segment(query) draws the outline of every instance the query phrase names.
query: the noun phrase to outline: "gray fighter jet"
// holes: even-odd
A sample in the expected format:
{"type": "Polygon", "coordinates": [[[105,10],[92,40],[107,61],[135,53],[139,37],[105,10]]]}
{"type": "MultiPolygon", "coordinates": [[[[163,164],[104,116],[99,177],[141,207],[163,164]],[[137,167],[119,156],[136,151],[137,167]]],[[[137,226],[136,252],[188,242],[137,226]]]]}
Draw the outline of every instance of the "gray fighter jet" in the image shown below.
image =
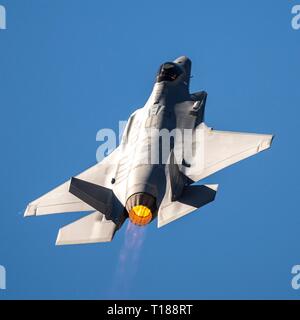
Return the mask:
{"type": "Polygon", "coordinates": [[[68,212],[93,211],[86,216],[60,229],[56,243],[58,245],[106,242],[111,241],[115,233],[128,217],[135,224],[143,226],[156,219],[159,228],[193,211],[214,200],[219,185],[197,185],[196,182],[218,171],[239,161],[269,148],[273,139],[272,135],[217,131],[205,125],[204,115],[207,93],[203,91],[190,94],[189,89],[191,74],[191,61],[183,55],[174,61],[162,64],[158,72],[152,93],[144,107],[135,111],[128,120],[120,145],[102,161],[29,204],[24,216],[39,216],[49,214],[68,212]]]}

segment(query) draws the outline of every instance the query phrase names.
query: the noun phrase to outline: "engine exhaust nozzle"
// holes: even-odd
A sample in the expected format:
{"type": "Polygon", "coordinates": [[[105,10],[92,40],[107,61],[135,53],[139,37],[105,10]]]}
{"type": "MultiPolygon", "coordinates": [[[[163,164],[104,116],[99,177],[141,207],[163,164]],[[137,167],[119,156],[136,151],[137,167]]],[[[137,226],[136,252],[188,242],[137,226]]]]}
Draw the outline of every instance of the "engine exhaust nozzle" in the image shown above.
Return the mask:
{"type": "Polygon", "coordinates": [[[129,197],[126,203],[126,209],[128,213],[130,219],[132,223],[141,226],[143,226],[149,223],[150,223],[153,218],[155,210],[156,205],[156,201],[154,197],[152,195],[145,193],[136,193],[129,197]]]}

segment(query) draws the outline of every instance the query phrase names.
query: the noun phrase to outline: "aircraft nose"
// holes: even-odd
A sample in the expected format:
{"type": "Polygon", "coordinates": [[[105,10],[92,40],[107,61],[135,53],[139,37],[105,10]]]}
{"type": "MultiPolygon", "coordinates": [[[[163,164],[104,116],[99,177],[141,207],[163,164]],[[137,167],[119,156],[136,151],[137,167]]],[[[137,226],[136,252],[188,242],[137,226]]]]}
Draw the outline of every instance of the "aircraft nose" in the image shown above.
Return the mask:
{"type": "Polygon", "coordinates": [[[181,56],[179,57],[173,61],[175,63],[181,66],[182,66],[182,67],[185,71],[188,77],[190,77],[191,71],[192,62],[191,61],[187,56],[181,56]]]}
{"type": "Polygon", "coordinates": [[[174,60],[174,63],[183,63],[187,61],[191,61],[190,60],[187,56],[181,56],[177,58],[174,60]]]}
{"type": "Polygon", "coordinates": [[[183,69],[184,69],[185,73],[185,80],[188,85],[190,83],[190,79],[192,70],[192,63],[191,59],[190,59],[186,56],[181,56],[174,60],[173,62],[177,64],[183,69]]]}

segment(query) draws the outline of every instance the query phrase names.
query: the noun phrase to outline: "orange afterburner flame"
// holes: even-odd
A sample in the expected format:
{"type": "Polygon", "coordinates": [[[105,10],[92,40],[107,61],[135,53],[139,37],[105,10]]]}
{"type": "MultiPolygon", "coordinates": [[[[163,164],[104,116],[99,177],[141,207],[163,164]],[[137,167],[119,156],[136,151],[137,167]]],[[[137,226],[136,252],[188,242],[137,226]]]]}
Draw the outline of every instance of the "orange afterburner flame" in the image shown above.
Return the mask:
{"type": "Polygon", "coordinates": [[[136,205],[138,206],[134,206],[129,212],[129,217],[132,223],[138,225],[142,226],[147,224],[151,221],[152,217],[152,213],[150,209],[148,207],[141,205],[136,205]]]}

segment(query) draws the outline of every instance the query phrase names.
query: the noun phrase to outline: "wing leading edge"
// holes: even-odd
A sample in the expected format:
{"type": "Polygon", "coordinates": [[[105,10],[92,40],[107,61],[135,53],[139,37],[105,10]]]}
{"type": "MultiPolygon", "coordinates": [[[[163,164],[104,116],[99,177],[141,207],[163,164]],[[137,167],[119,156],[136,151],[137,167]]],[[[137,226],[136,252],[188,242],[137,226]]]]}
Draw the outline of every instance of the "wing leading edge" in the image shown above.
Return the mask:
{"type": "MultiPolygon", "coordinates": [[[[71,179],[30,203],[27,207],[24,216],[36,216],[69,212],[94,211],[95,209],[69,192],[71,179]]],[[[109,184],[108,177],[109,177],[108,173],[115,168],[119,154],[119,150],[117,148],[101,162],[88,169],[75,177],[77,178],[92,183],[105,187],[109,184]]]]}

